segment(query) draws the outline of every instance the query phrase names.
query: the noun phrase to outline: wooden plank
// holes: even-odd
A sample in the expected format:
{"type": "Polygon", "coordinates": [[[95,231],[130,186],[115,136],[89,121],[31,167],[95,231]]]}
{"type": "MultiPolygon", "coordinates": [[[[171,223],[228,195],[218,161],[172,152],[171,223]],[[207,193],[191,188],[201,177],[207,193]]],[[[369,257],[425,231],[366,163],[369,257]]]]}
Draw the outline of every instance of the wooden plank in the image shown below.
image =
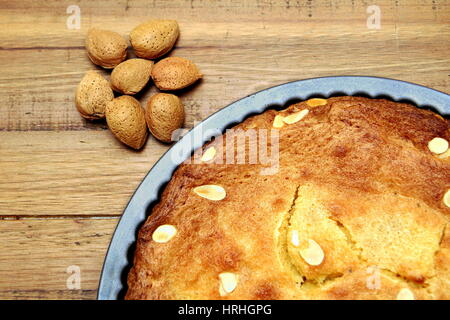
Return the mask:
{"type": "MultiPolygon", "coordinates": [[[[74,40],[67,36],[67,31],[58,30],[52,19],[60,20],[62,4],[51,1],[38,10],[42,23],[33,28],[26,27],[33,35],[8,45],[22,45],[0,51],[0,56],[10,63],[2,66],[8,70],[0,75],[0,95],[5,103],[0,104],[0,129],[7,131],[28,131],[71,130],[75,132],[42,132],[22,135],[4,131],[0,135],[0,159],[1,163],[0,188],[0,215],[117,215],[121,213],[129,198],[147,171],[167,148],[151,139],[142,152],[133,152],[114,140],[103,122],[94,123],[81,119],[73,105],[73,90],[85,70],[92,68],[82,49],[82,33],[74,32],[74,40]],[[33,39],[58,39],[51,45],[57,45],[58,41],[78,42],[74,49],[58,48],[46,51],[45,46],[23,50],[28,45],[37,46],[33,39]],[[77,132],[88,128],[96,133],[77,132]],[[58,36],[47,32],[54,27],[58,36]]],[[[209,13],[194,22],[186,22],[176,53],[197,61],[206,76],[204,82],[181,94],[187,108],[187,128],[229,102],[258,90],[291,80],[334,74],[369,74],[392,77],[419,83],[449,92],[449,26],[438,18],[448,14],[448,3],[439,3],[432,11],[430,2],[418,2],[411,7],[422,9],[420,19],[414,23],[414,11],[404,3],[396,9],[401,11],[405,26],[389,23],[379,31],[368,31],[359,19],[343,15],[342,20],[337,20],[340,32],[331,32],[333,26],[316,17],[323,14],[323,18],[328,17],[330,11],[343,12],[349,9],[348,4],[342,3],[330,9],[325,2],[317,2],[318,11],[304,29],[299,30],[299,21],[295,21],[296,12],[276,4],[256,6],[255,2],[247,1],[243,10],[256,10],[253,14],[246,13],[247,20],[237,21],[227,10],[241,14],[238,6],[230,1],[218,9],[202,6],[198,9],[209,13]],[[204,22],[214,13],[218,20],[212,24],[204,22]],[[282,12],[286,12],[286,19],[279,19],[282,12]],[[225,17],[233,18],[225,23],[225,17]],[[262,14],[267,9],[271,14],[262,14]],[[434,19],[430,12],[436,12],[434,19]]],[[[20,2],[14,2],[1,12],[8,26],[6,40],[37,13],[23,12],[20,2]]],[[[180,16],[179,9],[187,4],[179,2],[168,9],[156,2],[156,13],[166,11],[180,16]]],[[[82,8],[100,8],[105,3],[81,2],[82,8]]],[[[353,10],[363,16],[365,6],[359,3],[353,10]]],[[[103,16],[111,25],[115,18],[109,13],[103,16]]],[[[139,18],[130,18],[123,23],[134,25],[139,18]]],[[[112,6],[112,11],[123,12],[122,8],[112,6]]],[[[388,21],[392,21],[393,14],[387,11],[388,21]]],[[[191,15],[194,9],[185,9],[186,15],[191,15]]],[[[138,10],[142,3],[131,2],[138,10]]],[[[140,96],[144,102],[148,94],[140,96]]]]}
{"type": "MultiPolygon", "coordinates": [[[[171,2],[121,1],[112,6],[105,2],[81,1],[82,15],[82,30],[67,30],[65,9],[70,2],[49,1],[45,6],[26,1],[9,3],[0,13],[0,23],[6,31],[0,35],[0,60],[7,61],[0,76],[0,113],[8,116],[0,118],[0,131],[76,130],[97,130],[103,127],[82,120],[73,106],[74,89],[86,70],[95,68],[86,57],[83,46],[85,32],[92,24],[113,29],[125,35],[138,23],[150,16],[174,17],[180,21],[182,33],[176,49],[170,54],[189,57],[198,64],[205,76],[205,80],[193,88],[180,93],[187,109],[187,126],[191,125],[231,102],[255,91],[289,81],[319,76],[356,74],[390,77],[418,83],[446,92],[450,92],[450,44],[447,40],[450,36],[450,4],[446,2],[422,1],[379,1],[382,12],[382,29],[369,31],[366,26],[367,6],[362,2],[331,1],[299,2],[246,1],[240,4],[234,1],[227,1],[220,4],[182,1],[171,2]],[[39,21],[30,29],[30,21],[39,21]],[[116,23],[119,16],[122,23],[116,23]],[[36,9],[24,11],[28,7],[36,9]]],[[[143,103],[157,90],[150,84],[150,90],[138,97],[143,103]]]]}
{"type": "Polygon", "coordinates": [[[36,289],[30,289],[28,290],[8,290],[0,291],[0,297],[2,297],[2,300],[92,300],[96,299],[97,293],[97,289],[87,290],[58,290],[36,289]]]}
{"type": "Polygon", "coordinates": [[[103,218],[101,219],[34,219],[12,220],[0,220],[0,241],[4,246],[0,252],[0,299],[95,299],[97,290],[100,273],[109,242],[118,220],[117,218],[103,218]],[[80,270],[80,289],[69,290],[67,286],[67,279],[72,275],[67,272],[68,266],[78,266],[80,270]]]}
{"type": "Polygon", "coordinates": [[[37,132],[25,134],[18,132],[0,132],[0,215],[8,216],[67,215],[120,215],[134,191],[147,172],[158,159],[167,147],[151,137],[142,152],[136,152],[126,147],[116,140],[108,130],[100,131],[37,132]]]}
{"type": "MultiPolygon", "coordinates": [[[[210,61],[201,48],[195,54],[192,49],[178,49],[177,54],[188,57],[197,62],[205,76],[204,80],[189,91],[185,91],[181,96],[187,112],[186,123],[189,127],[208,116],[213,112],[240,98],[259,90],[289,81],[320,76],[357,74],[396,78],[402,80],[414,82],[446,92],[450,92],[450,60],[447,53],[440,50],[450,48],[445,39],[450,34],[444,34],[431,39],[423,38],[419,44],[413,39],[396,44],[396,41],[382,40],[371,42],[356,39],[352,47],[342,43],[332,44],[325,42],[303,40],[304,47],[280,48],[272,51],[271,56],[267,57],[263,50],[257,51],[253,54],[254,61],[239,49],[228,49],[226,56],[219,53],[224,49],[208,49],[212,56],[216,56],[215,61],[210,61]],[[400,46],[411,53],[404,55],[394,48],[400,46]],[[347,61],[353,58],[361,63],[352,64],[347,61]],[[418,56],[427,56],[427,59],[420,60],[418,56]],[[365,50],[369,46],[373,49],[369,52],[365,50]],[[319,51],[309,50],[320,47],[319,51]]],[[[5,131],[68,130],[98,129],[103,127],[84,120],[79,115],[74,106],[74,89],[85,71],[93,67],[87,65],[83,71],[63,70],[56,76],[37,75],[28,79],[12,78],[0,78],[0,97],[4,102],[0,107],[0,112],[6,116],[0,118],[0,128],[5,131]]],[[[26,50],[22,66],[31,70],[32,66],[24,62],[36,59],[26,50]]],[[[153,87],[145,94],[138,97],[145,104],[150,95],[158,91],[153,87]]],[[[53,52],[49,60],[67,54],[63,52],[53,52]]],[[[1,53],[0,58],[9,59],[7,54],[1,53]]]]}

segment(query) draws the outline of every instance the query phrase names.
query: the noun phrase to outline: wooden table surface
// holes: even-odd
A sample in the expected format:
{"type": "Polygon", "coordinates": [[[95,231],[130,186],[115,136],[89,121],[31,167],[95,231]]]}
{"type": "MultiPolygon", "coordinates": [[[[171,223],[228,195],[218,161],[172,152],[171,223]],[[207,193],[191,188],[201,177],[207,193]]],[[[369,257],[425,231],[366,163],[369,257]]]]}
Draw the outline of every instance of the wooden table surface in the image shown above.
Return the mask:
{"type": "MultiPolygon", "coordinates": [[[[118,220],[133,192],[148,171],[168,147],[151,138],[141,152],[132,151],[115,140],[103,122],[94,123],[81,119],[74,105],[74,89],[85,72],[95,68],[87,58],[84,48],[84,38],[88,28],[95,25],[127,35],[134,26],[150,18],[169,18],[179,20],[181,35],[173,54],[194,60],[205,76],[202,82],[181,94],[187,112],[186,127],[190,127],[210,114],[237,99],[259,90],[293,80],[332,75],[371,75],[405,80],[450,93],[450,0],[377,0],[381,15],[380,29],[369,29],[367,22],[372,1],[322,0],[318,1],[232,0],[216,2],[204,0],[153,1],[149,0],[86,1],[26,0],[22,1],[0,0],[0,7],[0,153],[0,299],[94,299],[105,253],[118,220]],[[66,23],[69,15],[66,10],[71,5],[78,5],[81,11],[81,29],[68,29],[66,23]],[[67,286],[69,266],[80,267],[80,289],[67,286]]],[[[140,98],[143,103],[157,90],[151,86],[140,98]]]]}

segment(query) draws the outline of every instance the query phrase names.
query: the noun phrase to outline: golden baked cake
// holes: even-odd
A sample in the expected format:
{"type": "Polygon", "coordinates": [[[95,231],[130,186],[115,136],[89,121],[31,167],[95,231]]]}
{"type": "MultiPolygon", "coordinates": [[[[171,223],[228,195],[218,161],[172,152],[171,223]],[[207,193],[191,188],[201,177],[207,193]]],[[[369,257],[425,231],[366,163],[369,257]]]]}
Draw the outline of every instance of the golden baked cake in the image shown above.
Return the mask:
{"type": "MultiPolygon", "coordinates": [[[[435,113],[406,104],[356,97],[338,97],[327,99],[313,99],[293,105],[282,111],[270,110],[247,119],[220,139],[216,139],[203,147],[203,161],[188,161],[179,166],[139,233],[133,266],[129,274],[126,299],[450,299],[450,152],[447,145],[450,140],[449,121],[435,113]],[[228,134],[244,135],[251,129],[278,135],[278,167],[272,172],[262,172],[267,163],[227,163],[214,160],[239,151],[238,146],[225,143],[228,134]]],[[[259,138],[246,143],[245,150],[249,151],[259,138]]]]}

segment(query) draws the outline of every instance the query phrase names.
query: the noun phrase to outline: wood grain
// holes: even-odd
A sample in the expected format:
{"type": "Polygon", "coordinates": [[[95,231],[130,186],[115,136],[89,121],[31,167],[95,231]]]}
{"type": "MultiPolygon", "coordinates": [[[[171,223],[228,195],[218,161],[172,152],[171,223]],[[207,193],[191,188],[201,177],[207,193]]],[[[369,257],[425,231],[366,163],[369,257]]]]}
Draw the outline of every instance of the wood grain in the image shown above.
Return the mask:
{"type": "Polygon", "coordinates": [[[119,216],[122,212],[134,191],[147,172],[167,147],[151,137],[143,150],[139,152],[129,150],[119,143],[107,129],[99,131],[75,131],[52,132],[45,131],[26,134],[19,132],[0,132],[0,166],[2,173],[0,180],[0,214],[6,216],[34,216],[62,215],[119,216]]]}
{"type": "Polygon", "coordinates": [[[2,246],[0,253],[0,299],[26,298],[31,299],[94,299],[96,295],[100,273],[103,261],[110,239],[118,220],[117,218],[77,219],[39,219],[1,220],[0,227],[0,242],[2,246]],[[69,266],[78,266],[80,270],[80,289],[70,290],[67,286],[67,280],[71,274],[66,271],[69,266]]]}
{"type": "MultiPolygon", "coordinates": [[[[111,232],[130,197],[146,173],[168,147],[151,138],[141,152],[132,151],[115,140],[103,122],[89,122],[80,117],[73,104],[75,87],[87,70],[96,69],[87,58],[84,48],[84,37],[89,27],[96,26],[117,31],[126,36],[135,25],[150,18],[173,18],[179,21],[182,34],[171,54],[192,59],[206,77],[194,87],[179,93],[186,107],[186,128],[190,127],[231,102],[259,90],[293,80],[332,75],[369,75],[393,78],[417,83],[450,93],[450,0],[380,0],[375,3],[359,0],[350,1],[338,0],[230,0],[216,1],[194,0],[120,0],[112,1],[2,0],[0,6],[0,122],[0,219],[0,239],[4,249],[0,254],[0,298],[49,298],[76,299],[95,298],[98,276],[111,232]],[[85,280],[81,291],[66,290],[64,267],[76,263],[81,264],[85,280]],[[81,30],[70,30],[66,27],[67,7],[74,4],[81,8],[81,30]],[[381,30],[367,29],[367,6],[377,4],[381,10],[381,30]]],[[[143,105],[156,90],[151,83],[138,97],[143,105]]]]}

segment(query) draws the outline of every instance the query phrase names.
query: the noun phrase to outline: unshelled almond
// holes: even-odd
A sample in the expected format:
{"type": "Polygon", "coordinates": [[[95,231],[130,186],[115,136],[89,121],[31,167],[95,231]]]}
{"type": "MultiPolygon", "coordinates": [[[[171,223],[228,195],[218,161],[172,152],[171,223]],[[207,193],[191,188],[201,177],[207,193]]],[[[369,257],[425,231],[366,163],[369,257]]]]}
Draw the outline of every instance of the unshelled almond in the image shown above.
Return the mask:
{"type": "Polygon", "coordinates": [[[104,118],[105,114],[106,104],[114,99],[114,95],[109,83],[105,78],[95,71],[88,71],[79,84],[76,90],[75,101],[77,109],[83,118],[94,120],[104,118]]]}
{"type": "Polygon", "coordinates": [[[151,76],[151,71],[153,64],[153,62],[149,60],[141,59],[136,58],[127,60],[121,63],[115,67],[111,74],[111,85],[114,90],[121,93],[126,94],[132,95],[137,93],[143,89],[148,82],[151,76]]]}
{"type": "Polygon", "coordinates": [[[148,59],[155,59],[162,56],[171,50],[175,43],[179,35],[179,28],[178,23],[174,20],[150,20],[139,25],[132,30],[130,34],[130,42],[135,51],[136,56],[148,59]]]}
{"type": "Polygon", "coordinates": [[[183,125],[185,117],[184,107],[179,98],[173,94],[159,93],[150,98],[147,104],[145,112],[145,118],[150,132],[159,140],[165,142],[172,142],[172,133],[183,125]]]}
{"type": "Polygon", "coordinates": [[[187,59],[179,57],[170,57],[163,59],[155,64],[152,70],[152,78],[156,86],[161,90],[176,90],[184,88],[194,83],[203,76],[195,64],[187,59]]]}
{"type": "Polygon", "coordinates": [[[103,30],[95,28],[91,28],[88,32],[85,44],[86,49],[89,57],[93,63],[107,69],[113,68],[126,59],[127,53],[127,41],[119,34],[113,31],[103,30]]]}
{"type": "Polygon", "coordinates": [[[144,144],[148,135],[145,119],[145,113],[139,102],[133,97],[124,95],[114,99],[107,104],[105,113],[108,126],[115,137],[123,143],[135,149],[140,149],[144,144]]]}

